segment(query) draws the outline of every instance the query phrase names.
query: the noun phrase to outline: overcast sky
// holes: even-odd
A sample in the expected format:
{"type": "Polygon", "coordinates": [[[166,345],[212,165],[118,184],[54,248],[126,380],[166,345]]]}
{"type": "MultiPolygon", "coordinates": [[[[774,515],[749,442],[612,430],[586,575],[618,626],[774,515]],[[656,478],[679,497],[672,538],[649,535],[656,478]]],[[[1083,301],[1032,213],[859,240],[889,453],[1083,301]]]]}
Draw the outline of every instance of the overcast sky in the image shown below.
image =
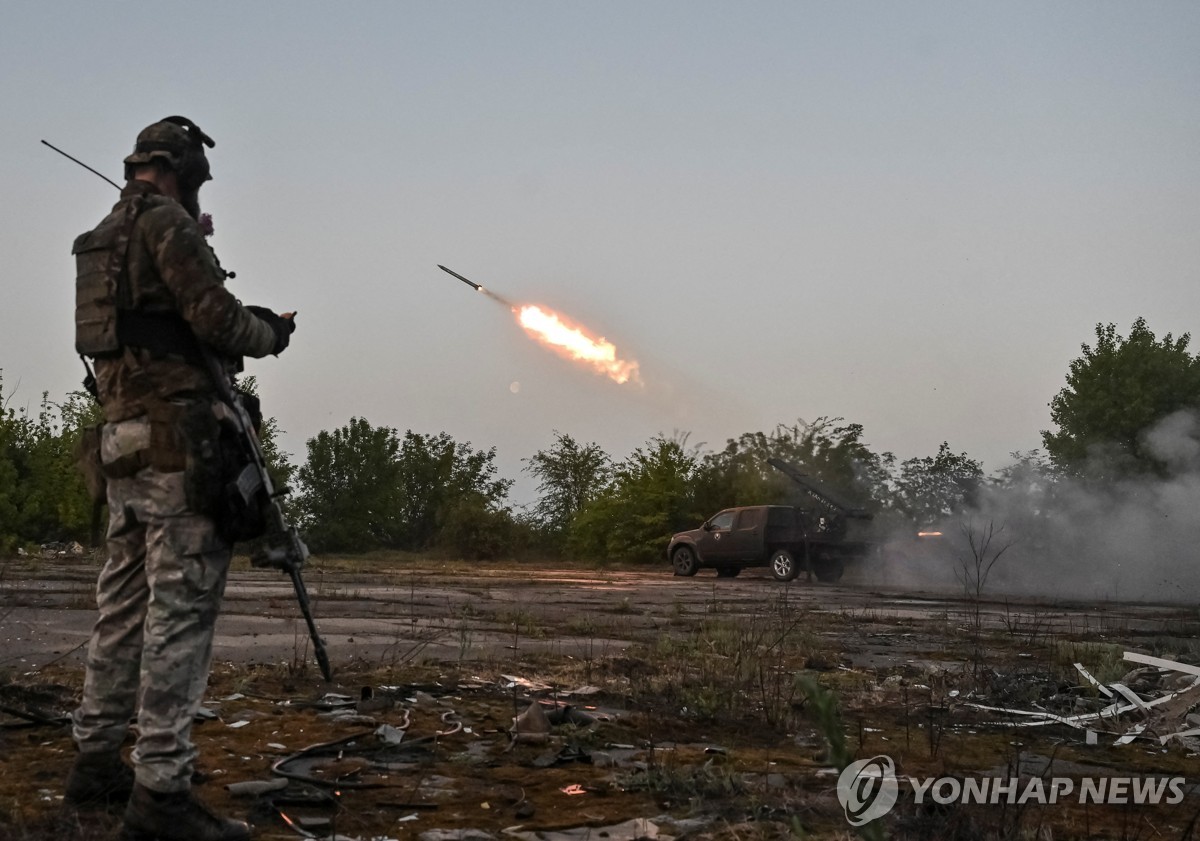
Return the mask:
{"type": "Polygon", "coordinates": [[[244,302],[300,312],[292,347],[279,358],[248,363],[297,463],[309,437],[357,418],[492,448],[520,503],[533,494],[521,460],[551,445],[555,429],[621,458],[656,434],[682,432],[713,450],[740,433],[831,415],[864,425],[867,444],[903,458],[932,455],[943,440],[997,470],[1011,451],[1038,448],[1050,401],[1097,322],[1115,322],[1123,334],[1140,314],[1159,335],[1200,329],[1200,5],[1190,2],[513,2],[5,3],[0,29],[0,223],[5,295],[0,320],[4,396],[26,405],[76,389],[83,369],[73,351],[73,237],[96,224],[116,199],[113,188],[39,144],[45,138],[117,180],[139,129],[171,113],[189,116],[217,141],[201,202],[216,222],[213,243],[244,302]],[[619,385],[538,347],[504,308],[436,269],[440,262],[516,303],[541,303],[585,325],[639,364],[644,385],[619,385]]]}

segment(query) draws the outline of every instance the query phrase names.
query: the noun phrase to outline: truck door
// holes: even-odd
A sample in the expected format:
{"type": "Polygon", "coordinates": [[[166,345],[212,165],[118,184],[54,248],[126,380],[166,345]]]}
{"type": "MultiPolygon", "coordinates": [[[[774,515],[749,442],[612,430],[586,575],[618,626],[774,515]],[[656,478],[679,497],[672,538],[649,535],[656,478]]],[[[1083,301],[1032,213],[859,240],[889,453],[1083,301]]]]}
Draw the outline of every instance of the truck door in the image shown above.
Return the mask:
{"type": "Polygon", "coordinates": [[[729,560],[744,562],[755,560],[762,554],[766,509],[760,508],[748,508],[738,511],[734,526],[727,540],[729,560]]]}
{"type": "Polygon", "coordinates": [[[731,548],[731,541],[727,538],[731,535],[736,511],[729,510],[718,513],[707,521],[697,542],[697,548],[702,561],[707,565],[716,565],[729,559],[731,548]]]}

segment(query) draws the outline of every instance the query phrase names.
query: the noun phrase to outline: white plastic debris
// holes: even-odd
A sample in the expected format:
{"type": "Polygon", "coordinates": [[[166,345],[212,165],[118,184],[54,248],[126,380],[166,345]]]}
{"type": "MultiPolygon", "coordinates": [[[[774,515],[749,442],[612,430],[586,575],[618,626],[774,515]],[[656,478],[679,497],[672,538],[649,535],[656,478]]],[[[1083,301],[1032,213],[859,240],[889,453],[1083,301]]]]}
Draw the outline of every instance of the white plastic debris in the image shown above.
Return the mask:
{"type": "Polygon", "coordinates": [[[1075,662],[1074,666],[1083,677],[1103,694],[1107,697],[1112,698],[1114,693],[1107,687],[1101,683],[1086,670],[1083,665],[1075,662]]]}
{"type": "Polygon", "coordinates": [[[1172,671],[1182,672],[1200,677],[1200,666],[1197,666],[1127,651],[1122,655],[1125,661],[1140,663],[1172,671]]]}

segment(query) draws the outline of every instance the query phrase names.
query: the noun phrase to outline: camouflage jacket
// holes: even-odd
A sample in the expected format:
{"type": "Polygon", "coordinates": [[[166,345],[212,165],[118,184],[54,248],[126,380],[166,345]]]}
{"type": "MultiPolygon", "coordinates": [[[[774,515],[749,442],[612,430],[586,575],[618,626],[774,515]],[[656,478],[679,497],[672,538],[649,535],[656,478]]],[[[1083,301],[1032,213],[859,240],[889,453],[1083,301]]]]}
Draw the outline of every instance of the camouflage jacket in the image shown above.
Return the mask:
{"type": "MultiPolygon", "coordinates": [[[[277,336],[269,324],[246,309],[224,286],[225,275],[196,222],[177,201],[165,196],[150,181],[132,180],[125,187],[110,216],[122,213],[135,195],[147,195],[147,207],[138,218],[131,237],[126,260],[127,278],[134,310],[149,313],[177,313],[188,323],[196,337],[227,358],[268,356],[274,348],[277,336]]],[[[152,405],[171,399],[207,396],[216,393],[210,374],[204,366],[171,354],[155,353],[141,348],[125,347],[117,357],[96,358],[95,369],[99,395],[106,421],[115,422],[148,413],[152,405]]]]}

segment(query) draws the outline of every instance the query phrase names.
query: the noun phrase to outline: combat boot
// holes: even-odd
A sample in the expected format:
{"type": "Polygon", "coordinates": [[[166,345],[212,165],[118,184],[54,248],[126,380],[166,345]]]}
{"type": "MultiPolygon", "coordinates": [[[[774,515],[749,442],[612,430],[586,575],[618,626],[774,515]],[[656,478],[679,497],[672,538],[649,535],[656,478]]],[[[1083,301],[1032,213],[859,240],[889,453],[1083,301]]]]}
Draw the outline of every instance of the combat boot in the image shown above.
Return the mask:
{"type": "Polygon", "coordinates": [[[98,809],[124,806],[129,799],[134,785],[134,771],[123,762],[118,751],[78,753],[66,780],[64,800],[66,805],[78,809],[98,809]]]}
{"type": "Polygon", "coordinates": [[[135,784],[124,815],[124,826],[121,841],[250,841],[250,828],[245,822],[216,816],[187,791],[182,792],[162,793],[151,790],[139,784],[135,784]]]}

